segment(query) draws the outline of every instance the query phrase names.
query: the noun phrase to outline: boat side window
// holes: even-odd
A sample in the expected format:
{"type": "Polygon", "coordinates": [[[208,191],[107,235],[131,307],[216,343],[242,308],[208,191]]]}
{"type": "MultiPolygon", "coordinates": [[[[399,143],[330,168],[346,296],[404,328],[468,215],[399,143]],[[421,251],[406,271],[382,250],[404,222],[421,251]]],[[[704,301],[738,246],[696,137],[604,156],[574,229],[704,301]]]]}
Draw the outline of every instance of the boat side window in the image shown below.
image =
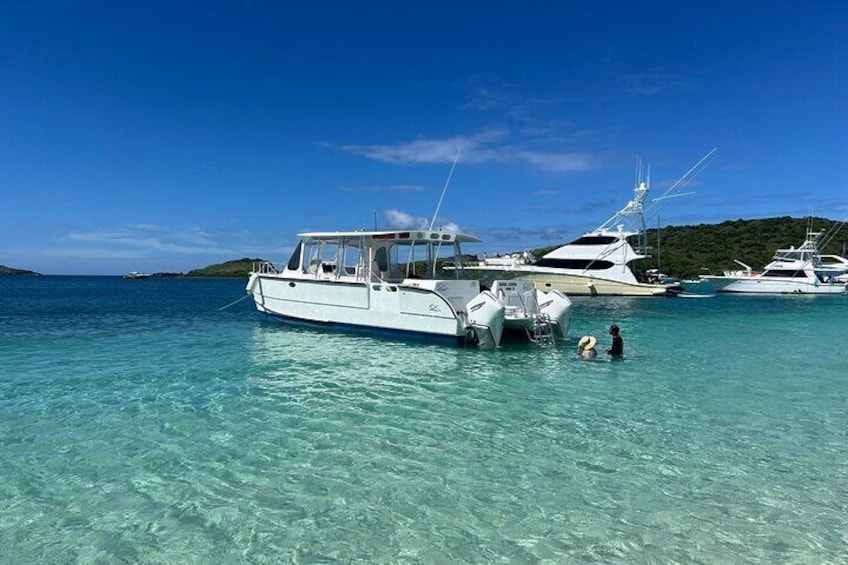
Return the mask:
{"type": "Polygon", "coordinates": [[[345,275],[354,275],[357,273],[357,269],[360,265],[361,259],[361,252],[359,248],[348,244],[343,248],[343,270],[345,275]]]}
{"type": "Polygon", "coordinates": [[[375,253],[375,259],[374,259],[377,264],[379,271],[383,272],[387,272],[389,269],[389,261],[388,252],[385,247],[379,247],[375,253]]]}
{"type": "Polygon", "coordinates": [[[290,270],[297,270],[300,268],[301,254],[303,244],[299,242],[295,249],[288,262],[287,267],[290,270]]]}
{"type": "Polygon", "coordinates": [[[580,259],[563,259],[541,258],[536,264],[536,266],[569,269],[592,270],[603,270],[608,269],[614,266],[613,262],[602,260],[580,259]]]}
{"type": "Polygon", "coordinates": [[[807,276],[803,269],[770,269],[761,274],[764,277],[772,277],[795,278],[806,278],[807,276]]]}
{"type": "Polygon", "coordinates": [[[613,243],[619,240],[613,236],[583,236],[572,242],[568,245],[608,245],[613,243]]]}

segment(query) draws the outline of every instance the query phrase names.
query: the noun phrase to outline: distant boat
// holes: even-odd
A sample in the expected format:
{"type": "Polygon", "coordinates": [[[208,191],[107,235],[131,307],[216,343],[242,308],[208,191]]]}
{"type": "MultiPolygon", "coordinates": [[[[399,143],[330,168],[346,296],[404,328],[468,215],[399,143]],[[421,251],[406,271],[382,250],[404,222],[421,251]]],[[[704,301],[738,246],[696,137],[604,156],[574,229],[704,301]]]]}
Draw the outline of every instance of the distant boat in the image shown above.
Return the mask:
{"type": "Polygon", "coordinates": [[[440,251],[452,254],[458,263],[462,256],[459,244],[481,241],[470,235],[429,230],[313,232],[298,235],[301,239],[287,264],[280,270],[265,261],[255,264],[246,288],[259,311],[284,323],[457,344],[499,345],[504,332],[513,330],[534,341],[549,341],[556,335],[566,337],[569,324],[571,301],[559,292],[542,293],[530,285],[517,285],[510,281],[497,284],[489,291],[479,281],[460,278],[461,268],[453,279],[437,278],[436,262],[440,251]]]}
{"type": "Polygon", "coordinates": [[[725,270],[722,275],[700,275],[700,280],[708,282],[715,291],[720,291],[730,284],[739,280],[748,279],[760,274],[746,264],[734,259],[735,262],[745,268],[742,270],[725,270]]]}
{"type": "Polygon", "coordinates": [[[150,274],[141,273],[136,271],[133,271],[121,277],[124,279],[143,279],[150,278],[150,274]]]}
{"type": "Polygon", "coordinates": [[[845,271],[843,266],[832,266],[824,264],[819,253],[819,242],[825,232],[808,229],[805,240],[799,248],[777,249],[771,262],[764,268],[762,273],[754,274],[736,279],[721,288],[717,288],[718,292],[735,293],[778,294],[844,294],[848,288],[843,278],[845,271]]]}
{"type": "Polygon", "coordinates": [[[837,278],[838,281],[848,283],[848,258],[838,255],[821,255],[822,266],[829,269],[832,269],[841,273],[837,278]]]}

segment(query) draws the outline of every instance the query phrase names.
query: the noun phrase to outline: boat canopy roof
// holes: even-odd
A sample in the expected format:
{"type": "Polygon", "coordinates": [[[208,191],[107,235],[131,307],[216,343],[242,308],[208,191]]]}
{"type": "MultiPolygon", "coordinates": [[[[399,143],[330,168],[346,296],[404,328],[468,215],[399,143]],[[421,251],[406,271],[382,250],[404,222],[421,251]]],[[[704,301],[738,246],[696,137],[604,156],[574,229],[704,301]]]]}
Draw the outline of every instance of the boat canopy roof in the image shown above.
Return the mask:
{"type": "Polygon", "coordinates": [[[298,234],[301,239],[324,240],[334,240],[360,238],[382,241],[391,240],[397,243],[422,244],[452,243],[456,242],[463,243],[478,243],[483,241],[479,238],[466,234],[433,230],[383,230],[379,231],[320,232],[306,232],[298,234]]]}

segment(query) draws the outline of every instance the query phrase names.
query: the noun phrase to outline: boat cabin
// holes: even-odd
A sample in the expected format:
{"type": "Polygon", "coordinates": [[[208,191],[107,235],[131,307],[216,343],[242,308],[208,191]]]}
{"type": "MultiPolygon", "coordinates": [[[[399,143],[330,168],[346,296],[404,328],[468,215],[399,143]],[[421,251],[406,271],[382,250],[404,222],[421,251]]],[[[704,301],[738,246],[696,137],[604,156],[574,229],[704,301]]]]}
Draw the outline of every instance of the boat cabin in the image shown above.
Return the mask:
{"type": "Polygon", "coordinates": [[[284,272],[289,275],[294,274],[328,280],[345,280],[349,282],[365,282],[369,281],[398,282],[412,278],[436,278],[436,261],[452,256],[459,267],[455,272],[455,278],[460,278],[461,264],[461,243],[480,242],[478,238],[464,234],[427,230],[399,230],[395,231],[351,232],[314,232],[298,234],[301,239],[288,262],[284,272]]]}

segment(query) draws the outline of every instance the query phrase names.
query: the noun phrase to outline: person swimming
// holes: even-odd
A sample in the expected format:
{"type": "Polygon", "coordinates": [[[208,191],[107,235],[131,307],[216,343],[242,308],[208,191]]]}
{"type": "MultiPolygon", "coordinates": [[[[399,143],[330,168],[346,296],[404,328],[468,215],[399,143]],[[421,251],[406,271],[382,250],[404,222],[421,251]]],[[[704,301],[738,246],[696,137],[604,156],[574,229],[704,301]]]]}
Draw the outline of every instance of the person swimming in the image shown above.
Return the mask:
{"type": "Polygon", "coordinates": [[[623,356],[624,348],[623,338],[620,335],[619,327],[615,324],[614,324],[609,327],[608,333],[612,336],[612,346],[604,351],[612,357],[619,357],[623,356]]]}
{"type": "Polygon", "coordinates": [[[593,358],[597,357],[597,351],[594,349],[597,341],[594,336],[584,336],[579,340],[578,347],[578,356],[582,358],[593,358]]]}

